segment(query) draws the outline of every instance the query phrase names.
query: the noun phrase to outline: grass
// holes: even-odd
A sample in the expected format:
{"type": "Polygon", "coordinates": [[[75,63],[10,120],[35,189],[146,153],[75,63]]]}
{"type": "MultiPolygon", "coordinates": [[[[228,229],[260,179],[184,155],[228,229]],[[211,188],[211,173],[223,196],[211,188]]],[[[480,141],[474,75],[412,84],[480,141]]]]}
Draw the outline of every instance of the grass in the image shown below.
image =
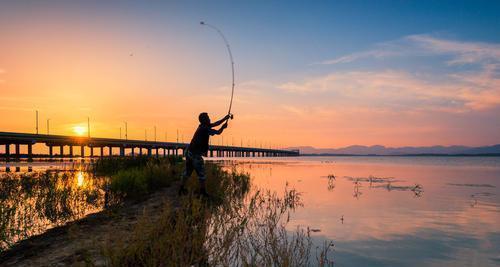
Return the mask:
{"type": "MultiPolygon", "coordinates": [[[[207,189],[212,197],[211,201],[189,194],[180,199],[180,204],[175,206],[170,202],[165,202],[158,216],[153,219],[146,211],[132,231],[124,236],[115,237],[115,240],[103,249],[109,266],[306,266],[311,264],[311,252],[312,244],[309,228],[296,228],[293,232],[286,229],[292,212],[301,205],[300,192],[286,188],[282,196],[270,191],[250,190],[250,176],[234,171],[225,171],[216,165],[207,164],[207,189]]],[[[323,246],[314,265],[329,266],[333,263],[328,257],[331,246],[323,246]]],[[[191,179],[190,184],[195,184],[195,180],[191,179]]]]}
{"type": "Polygon", "coordinates": [[[141,198],[160,188],[167,187],[171,185],[174,181],[179,180],[182,166],[179,164],[170,164],[151,162],[147,162],[145,166],[139,167],[134,167],[121,170],[111,176],[110,183],[110,189],[112,193],[128,198],[141,198]]]}
{"type": "Polygon", "coordinates": [[[168,165],[180,165],[183,161],[181,156],[170,155],[170,156],[163,158],[164,157],[159,158],[146,156],[126,157],[109,157],[101,158],[91,165],[91,169],[95,174],[102,175],[111,175],[123,170],[135,168],[142,168],[152,164],[161,165],[167,164],[168,165]]]}

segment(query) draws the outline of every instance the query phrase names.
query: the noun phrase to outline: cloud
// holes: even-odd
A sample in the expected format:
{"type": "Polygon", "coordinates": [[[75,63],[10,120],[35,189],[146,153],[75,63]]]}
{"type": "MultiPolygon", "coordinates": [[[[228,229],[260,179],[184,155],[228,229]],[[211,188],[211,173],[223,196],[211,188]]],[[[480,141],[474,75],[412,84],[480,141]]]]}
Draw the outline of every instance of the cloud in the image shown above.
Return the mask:
{"type": "Polygon", "coordinates": [[[319,63],[326,65],[339,64],[370,59],[385,59],[384,64],[364,65],[365,69],[370,67],[374,70],[335,72],[321,76],[307,78],[301,81],[293,81],[282,83],[278,88],[289,93],[310,94],[333,94],[337,97],[348,98],[357,105],[383,105],[396,109],[429,110],[447,112],[462,112],[470,110],[478,110],[490,108],[500,105],[500,44],[492,43],[459,41],[439,38],[435,36],[422,34],[407,36],[399,39],[378,44],[371,49],[346,55],[319,63]],[[408,58],[408,64],[403,67],[396,63],[392,69],[388,58],[403,57],[408,58]],[[419,58],[425,56],[425,61],[419,58]]]}
{"type": "Polygon", "coordinates": [[[451,75],[441,81],[427,80],[405,71],[397,70],[337,72],[317,77],[310,78],[299,82],[287,82],[277,87],[288,92],[301,94],[305,97],[321,98],[317,94],[324,94],[323,98],[330,98],[338,103],[342,101],[360,106],[379,106],[399,110],[423,110],[432,111],[459,112],[489,108],[500,104],[500,79],[494,77],[494,73],[497,71],[496,67],[479,73],[463,73],[451,75]]]}
{"type": "Polygon", "coordinates": [[[451,65],[456,64],[468,64],[477,63],[484,64],[494,62],[500,62],[500,45],[480,42],[471,42],[443,39],[429,35],[421,34],[423,35],[411,35],[399,39],[378,44],[372,49],[365,51],[357,52],[332,59],[323,61],[317,64],[329,65],[336,64],[346,63],[369,58],[380,59],[399,56],[434,55],[446,55],[453,58],[447,62],[451,65]]]}
{"type": "Polygon", "coordinates": [[[451,55],[455,58],[448,63],[452,64],[486,63],[491,62],[500,62],[500,44],[492,44],[477,42],[463,42],[436,38],[428,35],[413,35],[406,37],[406,39],[413,42],[417,46],[428,52],[438,54],[446,54],[451,55]]]}
{"type": "Polygon", "coordinates": [[[355,61],[359,59],[368,58],[375,58],[379,59],[388,57],[397,56],[401,54],[401,52],[397,51],[392,51],[384,49],[377,49],[375,50],[371,50],[362,52],[354,53],[337,58],[329,60],[327,60],[317,63],[313,63],[316,64],[330,65],[334,64],[347,63],[355,61]]]}

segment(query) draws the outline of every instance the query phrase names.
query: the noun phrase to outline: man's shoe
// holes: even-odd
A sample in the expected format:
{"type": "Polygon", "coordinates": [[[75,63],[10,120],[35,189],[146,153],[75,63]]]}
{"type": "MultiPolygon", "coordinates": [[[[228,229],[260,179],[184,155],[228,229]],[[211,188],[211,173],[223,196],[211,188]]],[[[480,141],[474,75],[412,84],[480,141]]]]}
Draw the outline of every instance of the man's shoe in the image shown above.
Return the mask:
{"type": "Polygon", "coordinates": [[[184,195],[188,193],[187,189],[183,186],[185,185],[181,185],[178,191],[178,195],[184,195]]]}
{"type": "Polygon", "coordinates": [[[203,197],[208,198],[211,196],[206,192],[205,188],[203,188],[200,190],[200,195],[203,197]]]}

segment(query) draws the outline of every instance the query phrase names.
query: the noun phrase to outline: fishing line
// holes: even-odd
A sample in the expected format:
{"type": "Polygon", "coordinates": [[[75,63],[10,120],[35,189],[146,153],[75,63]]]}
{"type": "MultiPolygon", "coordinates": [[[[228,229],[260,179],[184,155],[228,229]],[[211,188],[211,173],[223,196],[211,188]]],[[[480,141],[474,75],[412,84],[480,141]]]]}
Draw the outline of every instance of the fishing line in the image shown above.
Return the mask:
{"type": "Polygon", "coordinates": [[[229,43],[228,42],[223,33],[216,27],[210,24],[208,24],[201,20],[200,25],[209,27],[216,31],[222,38],[226,46],[228,53],[231,67],[232,77],[231,92],[231,96],[229,106],[228,113],[231,117],[232,120],[232,116],[233,117],[231,113],[232,106],[234,93],[235,83],[235,78],[234,63],[232,54],[229,43]]]}

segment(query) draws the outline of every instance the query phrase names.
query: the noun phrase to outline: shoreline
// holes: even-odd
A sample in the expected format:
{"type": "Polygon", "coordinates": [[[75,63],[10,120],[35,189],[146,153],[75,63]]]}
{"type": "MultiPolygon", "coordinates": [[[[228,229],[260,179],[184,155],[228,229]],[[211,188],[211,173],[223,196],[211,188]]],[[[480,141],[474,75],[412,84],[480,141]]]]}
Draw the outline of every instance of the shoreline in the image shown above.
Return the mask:
{"type": "Polygon", "coordinates": [[[79,265],[106,266],[106,261],[103,250],[108,243],[114,243],[113,236],[123,236],[116,232],[128,232],[132,230],[141,216],[145,214],[151,218],[155,218],[166,201],[170,202],[175,208],[178,204],[176,200],[178,181],[170,186],[155,192],[140,201],[128,201],[120,206],[88,215],[78,220],[50,229],[43,233],[21,241],[0,254],[0,266],[38,266],[79,265]]]}

